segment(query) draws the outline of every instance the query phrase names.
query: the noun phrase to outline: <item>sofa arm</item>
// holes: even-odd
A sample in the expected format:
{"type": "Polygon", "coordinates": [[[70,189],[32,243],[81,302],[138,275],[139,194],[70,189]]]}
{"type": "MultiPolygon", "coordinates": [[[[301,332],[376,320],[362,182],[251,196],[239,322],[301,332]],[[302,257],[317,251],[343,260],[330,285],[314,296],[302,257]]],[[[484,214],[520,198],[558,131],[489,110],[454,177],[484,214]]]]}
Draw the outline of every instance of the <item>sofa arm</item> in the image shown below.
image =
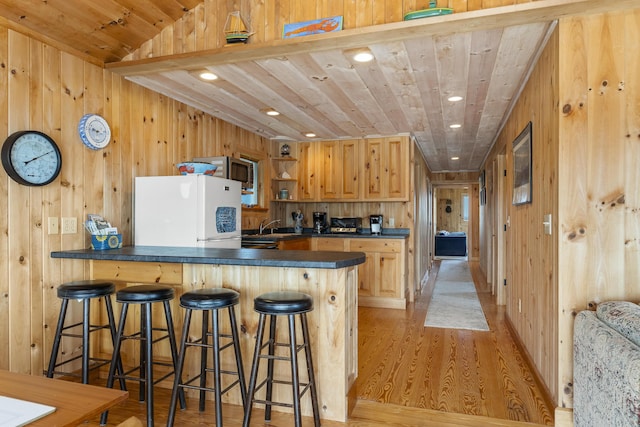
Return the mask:
{"type": "Polygon", "coordinates": [[[593,311],[582,311],[576,317],[574,329],[574,427],[596,426],[640,426],[640,347],[631,342],[599,320],[593,311]]]}

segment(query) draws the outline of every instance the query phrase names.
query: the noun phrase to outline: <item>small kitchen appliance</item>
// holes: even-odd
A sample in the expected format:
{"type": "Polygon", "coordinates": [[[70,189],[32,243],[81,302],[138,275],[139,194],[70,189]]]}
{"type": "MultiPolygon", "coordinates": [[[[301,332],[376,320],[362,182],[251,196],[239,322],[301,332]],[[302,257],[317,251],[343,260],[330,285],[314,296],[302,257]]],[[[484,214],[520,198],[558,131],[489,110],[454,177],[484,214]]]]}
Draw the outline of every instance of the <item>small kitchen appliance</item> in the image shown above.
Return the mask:
{"type": "Polygon", "coordinates": [[[383,219],[383,215],[378,214],[376,215],[370,215],[370,226],[371,234],[374,234],[379,235],[382,233],[383,219]]]}
{"type": "Polygon", "coordinates": [[[314,232],[319,234],[323,232],[326,228],[327,224],[327,216],[326,212],[313,212],[313,226],[314,232]]]}
{"type": "Polygon", "coordinates": [[[330,233],[358,234],[362,232],[362,218],[355,217],[353,218],[331,218],[330,224],[330,233]]]}

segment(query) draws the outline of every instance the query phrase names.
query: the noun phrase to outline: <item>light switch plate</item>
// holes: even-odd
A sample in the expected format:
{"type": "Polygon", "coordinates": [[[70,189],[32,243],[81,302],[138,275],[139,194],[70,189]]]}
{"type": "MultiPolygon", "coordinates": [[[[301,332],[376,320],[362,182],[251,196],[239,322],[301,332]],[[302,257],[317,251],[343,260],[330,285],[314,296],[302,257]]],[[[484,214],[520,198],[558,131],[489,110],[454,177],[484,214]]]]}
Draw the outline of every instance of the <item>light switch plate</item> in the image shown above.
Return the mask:
{"type": "Polygon", "coordinates": [[[543,218],[544,233],[548,235],[552,235],[552,215],[550,214],[546,214],[543,218]]]}
{"type": "Polygon", "coordinates": [[[53,234],[58,234],[59,232],[59,221],[58,217],[48,217],[48,234],[52,235],[53,234]]]}

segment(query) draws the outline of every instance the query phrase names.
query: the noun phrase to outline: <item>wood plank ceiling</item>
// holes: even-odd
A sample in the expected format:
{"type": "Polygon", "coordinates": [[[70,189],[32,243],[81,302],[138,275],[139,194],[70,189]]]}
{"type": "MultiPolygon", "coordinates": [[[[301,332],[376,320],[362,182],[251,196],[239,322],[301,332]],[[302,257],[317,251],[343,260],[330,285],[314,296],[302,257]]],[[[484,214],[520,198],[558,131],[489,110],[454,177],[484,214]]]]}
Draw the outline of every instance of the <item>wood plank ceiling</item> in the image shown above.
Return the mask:
{"type": "MultiPolygon", "coordinates": [[[[393,135],[407,133],[414,135],[431,171],[477,171],[500,130],[555,22],[552,13],[538,12],[538,19],[527,18],[496,25],[474,25],[462,15],[476,16],[470,12],[422,20],[439,29],[437,33],[419,32],[427,24],[408,21],[324,35],[278,41],[254,45],[233,45],[200,55],[120,62],[129,54],[200,4],[202,0],[77,0],[55,1],[27,0],[0,0],[0,14],[7,23],[13,23],[106,64],[107,68],[137,83],[268,138],[280,140],[306,140],[305,132],[314,132],[319,139],[330,139],[393,135]],[[345,46],[368,47],[375,57],[374,61],[364,64],[352,62],[345,46]],[[221,78],[213,82],[203,82],[195,73],[207,68],[221,78]],[[375,32],[389,34],[389,28],[404,37],[374,37],[375,32]],[[275,117],[264,114],[269,107],[282,113],[275,117]],[[447,102],[450,95],[463,96],[462,102],[447,102]],[[326,40],[315,48],[312,40],[326,40]],[[453,124],[461,124],[459,129],[449,128],[453,124]]],[[[566,5],[597,5],[592,0],[565,0],[566,5]]],[[[478,11],[479,18],[487,21],[492,16],[486,11],[478,11]]],[[[542,8],[543,1],[519,7],[542,8]]]]}

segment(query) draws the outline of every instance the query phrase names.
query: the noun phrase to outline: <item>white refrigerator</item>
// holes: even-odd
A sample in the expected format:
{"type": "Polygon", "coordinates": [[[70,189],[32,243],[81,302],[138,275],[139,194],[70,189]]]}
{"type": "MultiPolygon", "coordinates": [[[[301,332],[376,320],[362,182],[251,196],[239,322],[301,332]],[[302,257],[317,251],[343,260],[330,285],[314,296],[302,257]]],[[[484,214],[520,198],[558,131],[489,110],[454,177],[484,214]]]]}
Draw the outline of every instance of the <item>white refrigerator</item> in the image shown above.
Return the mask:
{"type": "Polygon", "coordinates": [[[241,182],[204,175],[191,175],[143,177],[135,177],[134,202],[134,245],[139,246],[169,246],[223,248],[241,248],[241,182]]]}

